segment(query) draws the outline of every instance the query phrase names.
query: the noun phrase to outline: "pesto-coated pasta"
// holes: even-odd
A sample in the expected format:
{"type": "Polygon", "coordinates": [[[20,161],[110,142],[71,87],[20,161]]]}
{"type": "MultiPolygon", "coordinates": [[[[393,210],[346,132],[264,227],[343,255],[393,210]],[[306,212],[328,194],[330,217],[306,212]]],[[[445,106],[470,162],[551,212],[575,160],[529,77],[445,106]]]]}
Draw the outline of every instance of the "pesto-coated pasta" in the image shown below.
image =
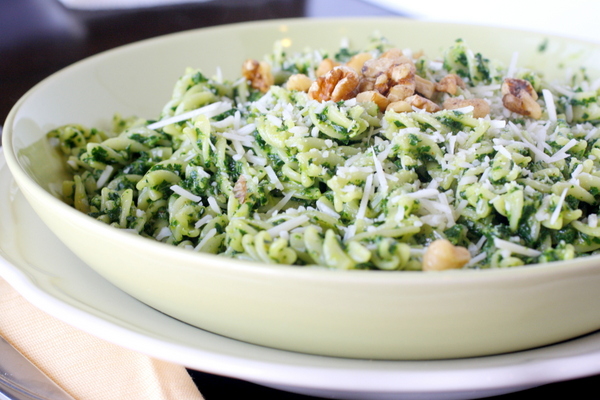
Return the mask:
{"type": "Polygon", "coordinates": [[[63,185],[63,199],[78,210],[115,227],[159,241],[196,251],[261,262],[346,269],[421,270],[431,242],[445,241],[427,256],[429,268],[501,268],[568,259],[595,253],[600,249],[600,228],[597,215],[600,198],[600,131],[599,81],[592,82],[580,70],[563,82],[548,82],[540,72],[519,68],[515,58],[508,68],[473,51],[459,39],[438,58],[391,46],[385,38],[373,37],[370,47],[357,51],[344,46],[336,53],[310,50],[287,55],[280,44],[261,62],[250,60],[243,64],[243,77],[234,81],[206,77],[202,71],[188,68],[175,85],[173,94],[156,121],[115,116],[111,130],[90,129],[76,124],[57,128],[48,134],[56,143],[74,177],[63,185]]]}

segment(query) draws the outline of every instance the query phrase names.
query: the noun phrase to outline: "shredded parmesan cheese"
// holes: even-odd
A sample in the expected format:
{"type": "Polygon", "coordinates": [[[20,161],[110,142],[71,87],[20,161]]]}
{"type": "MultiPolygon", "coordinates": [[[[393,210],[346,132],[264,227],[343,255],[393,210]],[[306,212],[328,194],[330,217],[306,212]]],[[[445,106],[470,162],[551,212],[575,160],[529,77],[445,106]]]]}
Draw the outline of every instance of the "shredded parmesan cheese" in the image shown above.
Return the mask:
{"type": "Polygon", "coordinates": [[[546,106],[550,122],[551,121],[556,121],[557,119],[556,109],[554,101],[554,98],[551,92],[547,89],[543,89],[542,92],[546,106]]]}
{"type": "Polygon", "coordinates": [[[285,231],[289,232],[290,230],[295,228],[309,221],[309,217],[306,215],[302,215],[286,221],[267,230],[267,231],[271,237],[279,236],[281,232],[285,231]]]}
{"type": "Polygon", "coordinates": [[[565,188],[562,193],[556,206],[553,212],[550,220],[550,224],[555,224],[559,217],[562,210],[562,209],[568,190],[569,189],[565,188]]]}
{"type": "Polygon", "coordinates": [[[195,117],[199,115],[204,115],[210,118],[217,115],[229,110],[232,108],[231,103],[223,101],[221,101],[187,112],[153,123],[147,126],[148,129],[156,130],[164,127],[171,124],[187,120],[195,117]]]}
{"type": "Polygon", "coordinates": [[[163,227],[157,234],[155,237],[156,240],[160,241],[171,236],[172,234],[169,228],[167,227],[163,227]]]}
{"type": "Polygon", "coordinates": [[[597,214],[590,214],[588,217],[588,226],[591,228],[596,228],[598,225],[598,218],[597,214]]]}
{"type": "Polygon", "coordinates": [[[180,186],[178,185],[172,185],[170,188],[173,192],[192,201],[197,202],[199,202],[203,199],[199,196],[197,196],[186,190],[180,186]]]}
{"type": "Polygon", "coordinates": [[[197,245],[195,248],[195,251],[201,251],[206,243],[211,239],[217,234],[217,230],[215,228],[211,228],[197,245]]]}
{"type": "Polygon", "coordinates": [[[277,189],[282,190],[285,188],[270,165],[269,165],[265,167],[265,172],[266,170],[267,174],[274,184],[277,189]]]}
{"type": "Polygon", "coordinates": [[[207,199],[208,203],[211,208],[215,213],[220,214],[222,213],[221,209],[216,200],[213,196],[209,196],[207,199]]]}
{"type": "Polygon", "coordinates": [[[521,245],[508,241],[500,239],[496,237],[494,240],[494,245],[499,249],[508,251],[510,253],[519,254],[531,257],[535,257],[540,256],[541,252],[537,250],[525,247],[521,245]]]}
{"type": "Polygon", "coordinates": [[[364,218],[368,203],[369,197],[370,199],[372,189],[373,175],[367,176],[365,186],[363,191],[363,195],[360,202],[359,209],[357,213],[356,220],[360,220],[364,218]]]}
{"type": "Polygon", "coordinates": [[[416,199],[421,199],[437,197],[441,193],[436,189],[423,189],[416,192],[411,193],[407,193],[406,196],[416,199]]]}
{"type": "Polygon", "coordinates": [[[373,154],[373,158],[374,162],[375,170],[379,184],[379,188],[383,193],[387,193],[388,189],[388,185],[385,173],[384,173],[381,162],[375,154],[374,148],[373,150],[372,148],[373,154]]]}
{"type": "Polygon", "coordinates": [[[97,183],[96,184],[97,189],[101,189],[107,182],[114,169],[111,165],[107,165],[106,167],[98,179],[97,183]]]}
{"type": "Polygon", "coordinates": [[[194,227],[197,229],[198,229],[205,225],[214,218],[212,215],[206,215],[200,219],[195,223],[194,227]]]}

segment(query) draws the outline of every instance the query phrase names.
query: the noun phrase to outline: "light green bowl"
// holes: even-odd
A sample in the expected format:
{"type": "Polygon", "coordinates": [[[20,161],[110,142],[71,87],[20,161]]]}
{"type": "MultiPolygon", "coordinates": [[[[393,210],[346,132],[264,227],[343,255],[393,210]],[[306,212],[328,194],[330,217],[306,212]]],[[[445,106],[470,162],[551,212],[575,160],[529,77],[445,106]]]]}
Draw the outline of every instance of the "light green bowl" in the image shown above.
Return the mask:
{"type": "Polygon", "coordinates": [[[181,33],[130,45],[85,60],[55,74],[32,89],[15,106],[4,125],[3,144],[7,162],[19,186],[39,216],[73,252],[119,288],[160,311],[198,327],[236,339],[275,348],[331,356],[380,359],[434,359],[479,356],[520,350],[562,341],[600,329],[600,258],[596,256],[565,262],[501,270],[453,271],[438,273],[356,271],[336,271],[250,263],[184,250],[119,231],[72,209],[53,195],[67,175],[56,151],[44,140],[47,131],[64,124],[75,123],[99,127],[107,126],[114,113],[156,118],[186,66],[199,67],[211,75],[219,66],[228,79],[239,77],[242,61],[269,52],[276,39],[289,39],[294,50],[307,46],[335,50],[344,36],[359,47],[375,29],[381,32],[395,44],[435,55],[461,37],[476,51],[509,64],[514,51],[519,52],[519,65],[541,68],[550,75],[563,73],[559,66],[586,66],[592,76],[600,76],[600,46],[537,34],[484,27],[432,23],[398,19],[365,19],[309,20],[304,19],[240,24],[181,33]],[[540,53],[537,48],[547,40],[546,51],[540,53]]]}

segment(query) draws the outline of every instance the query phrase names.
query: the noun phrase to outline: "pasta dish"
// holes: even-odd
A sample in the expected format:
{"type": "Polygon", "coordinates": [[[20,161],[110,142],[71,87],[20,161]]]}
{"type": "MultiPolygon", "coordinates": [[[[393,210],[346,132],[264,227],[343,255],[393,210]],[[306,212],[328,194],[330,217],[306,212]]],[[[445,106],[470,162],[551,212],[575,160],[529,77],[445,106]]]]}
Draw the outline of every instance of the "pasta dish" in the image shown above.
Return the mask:
{"type": "Polygon", "coordinates": [[[564,82],[547,81],[542,73],[519,66],[518,54],[503,64],[470,49],[464,41],[457,39],[442,54],[430,56],[417,50],[396,48],[385,38],[374,36],[367,48],[355,50],[346,42],[335,52],[312,50],[288,54],[280,42],[261,60],[247,60],[240,66],[242,77],[230,81],[189,67],[175,84],[173,94],[156,120],[115,116],[110,131],[72,124],[55,129],[48,135],[61,150],[74,177],[62,186],[64,201],[101,222],[159,241],[196,251],[261,262],[343,269],[425,270],[502,268],[562,260],[593,254],[600,248],[600,228],[597,214],[600,191],[600,145],[598,92],[600,81],[589,80],[584,70],[566,71],[564,82]]]}

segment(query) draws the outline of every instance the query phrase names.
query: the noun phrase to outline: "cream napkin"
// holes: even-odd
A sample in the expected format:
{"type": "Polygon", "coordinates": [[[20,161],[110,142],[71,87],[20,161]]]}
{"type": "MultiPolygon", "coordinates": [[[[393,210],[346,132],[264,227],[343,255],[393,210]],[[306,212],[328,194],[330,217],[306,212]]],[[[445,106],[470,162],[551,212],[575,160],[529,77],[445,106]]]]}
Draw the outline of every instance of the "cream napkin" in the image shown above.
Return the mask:
{"type": "Polygon", "coordinates": [[[104,400],[108,399],[129,400],[199,400],[203,399],[184,367],[155,359],[110,343],[79,330],[43,312],[32,305],[16,292],[6,281],[0,278],[0,334],[40,369],[77,400],[104,400]]]}

